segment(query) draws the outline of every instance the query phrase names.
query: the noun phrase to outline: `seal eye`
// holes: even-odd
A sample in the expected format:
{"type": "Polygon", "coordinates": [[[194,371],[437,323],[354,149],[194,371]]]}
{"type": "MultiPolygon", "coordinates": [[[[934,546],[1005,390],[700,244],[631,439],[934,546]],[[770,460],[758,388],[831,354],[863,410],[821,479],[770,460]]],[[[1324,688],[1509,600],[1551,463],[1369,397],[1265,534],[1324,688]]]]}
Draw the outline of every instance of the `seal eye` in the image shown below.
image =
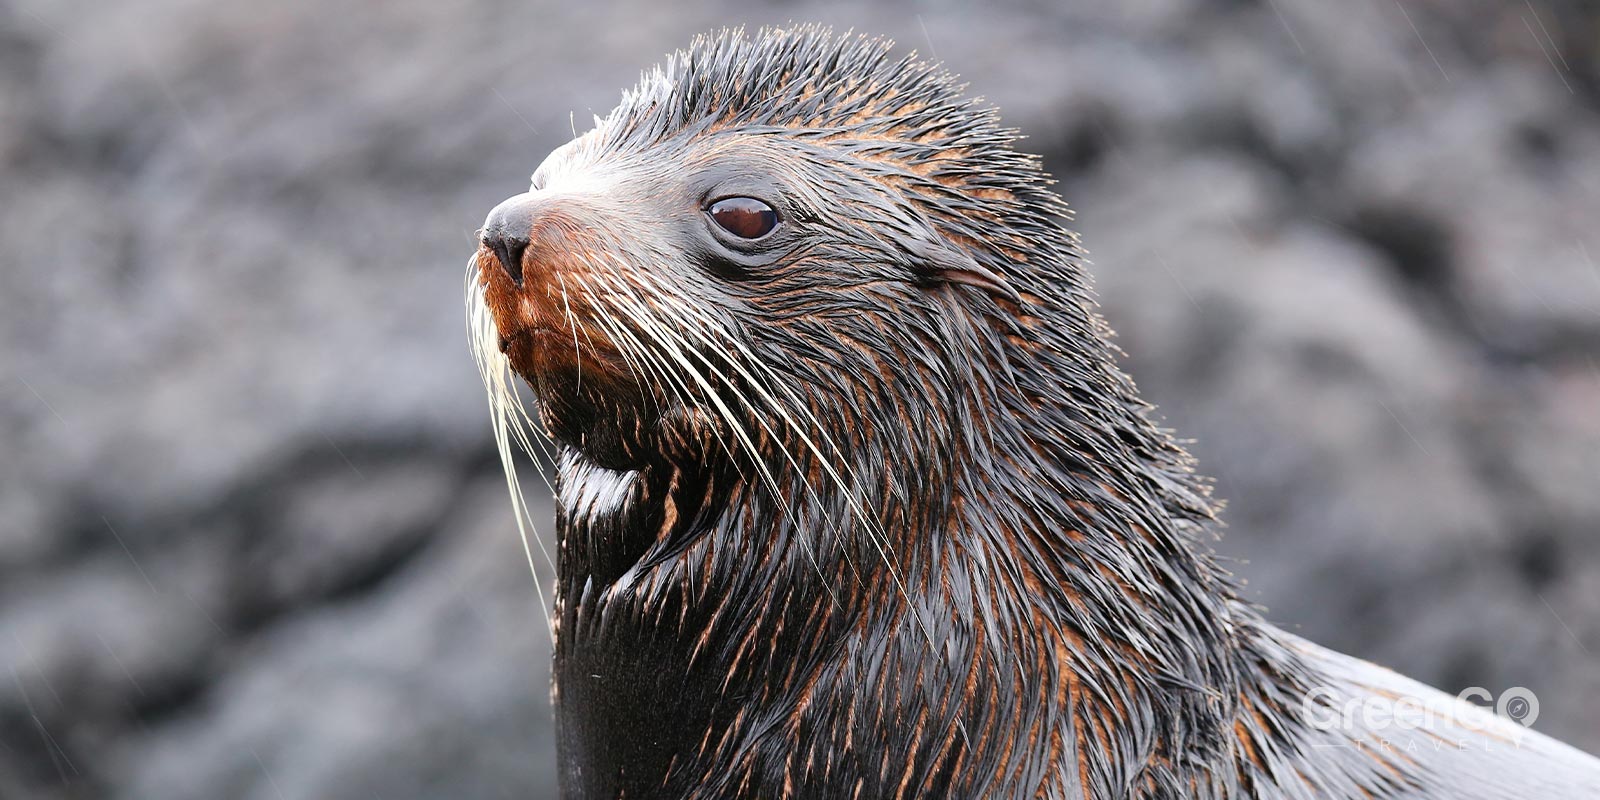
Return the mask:
{"type": "Polygon", "coordinates": [[[736,236],[746,239],[758,239],[768,234],[777,226],[779,219],[776,211],[766,203],[750,197],[731,197],[716,201],[710,206],[708,211],[713,220],[723,229],[736,236]]]}

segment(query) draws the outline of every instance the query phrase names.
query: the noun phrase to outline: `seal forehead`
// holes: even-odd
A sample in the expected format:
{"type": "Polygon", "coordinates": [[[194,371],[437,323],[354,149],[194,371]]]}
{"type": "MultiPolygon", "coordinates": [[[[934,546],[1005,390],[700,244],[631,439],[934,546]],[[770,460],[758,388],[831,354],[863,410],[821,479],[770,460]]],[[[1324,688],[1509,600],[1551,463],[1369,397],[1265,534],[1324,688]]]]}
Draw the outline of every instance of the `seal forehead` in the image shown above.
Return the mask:
{"type": "Polygon", "coordinates": [[[950,73],[911,55],[895,59],[890,40],[861,36],[834,36],[826,27],[802,26],[790,29],[766,30],[751,38],[738,29],[699,37],[689,47],[670,56],[665,64],[648,73],[599,127],[608,146],[625,146],[634,142],[657,142],[680,133],[701,133],[719,128],[749,126],[766,129],[869,129],[896,133],[908,140],[968,134],[983,127],[1009,141],[1015,137],[998,129],[992,114],[976,111],[950,73]],[[952,117],[967,120],[965,125],[948,125],[952,117]]]}

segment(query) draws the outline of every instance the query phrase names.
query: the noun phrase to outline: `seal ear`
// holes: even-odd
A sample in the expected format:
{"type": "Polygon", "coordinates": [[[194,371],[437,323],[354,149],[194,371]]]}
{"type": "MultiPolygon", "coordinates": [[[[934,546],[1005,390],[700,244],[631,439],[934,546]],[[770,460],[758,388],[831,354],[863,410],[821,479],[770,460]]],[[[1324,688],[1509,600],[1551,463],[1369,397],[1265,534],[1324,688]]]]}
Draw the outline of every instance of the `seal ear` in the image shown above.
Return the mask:
{"type": "Polygon", "coordinates": [[[905,236],[901,243],[906,253],[913,257],[922,276],[931,281],[972,286],[985,291],[998,299],[1005,299],[1017,304],[1022,303],[1019,294],[1004,277],[979,263],[970,252],[953,245],[940,236],[927,234],[917,235],[905,236]]]}

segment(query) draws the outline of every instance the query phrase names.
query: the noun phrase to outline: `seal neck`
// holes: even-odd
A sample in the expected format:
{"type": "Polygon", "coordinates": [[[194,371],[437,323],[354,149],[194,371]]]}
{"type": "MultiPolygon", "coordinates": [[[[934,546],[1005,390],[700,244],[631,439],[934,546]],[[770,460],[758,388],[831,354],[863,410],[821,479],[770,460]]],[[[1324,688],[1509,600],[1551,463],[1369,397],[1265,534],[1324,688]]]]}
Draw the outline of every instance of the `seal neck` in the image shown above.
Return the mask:
{"type": "Polygon", "coordinates": [[[1205,515],[1181,511],[1159,465],[1130,473],[1077,455],[1110,452],[1118,436],[1081,437],[1052,447],[1023,447],[1018,433],[998,424],[984,442],[954,454],[953,468],[900,484],[887,482],[859,498],[826,489],[826,474],[861,475],[868,465],[816,463],[803,452],[770,458],[765,470],[707,459],[697,464],[609,471],[568,450],[558,469],[560,553],[555,671],[558,727],[566,791],[571,796],[640,796],[668,787],[686,796],[710,786],[755,788],[755,796],[861,791],[863,796],[949,792],[1004,796],[1031,794],[1069,777],[1085,788],[1126,787],[1155,760],[1178,764],[1201,753],[1228,760],[1238,742],[1234,726],[1264,673],[1257,621],[1190,539],[1205,529],[1205,515]]]}

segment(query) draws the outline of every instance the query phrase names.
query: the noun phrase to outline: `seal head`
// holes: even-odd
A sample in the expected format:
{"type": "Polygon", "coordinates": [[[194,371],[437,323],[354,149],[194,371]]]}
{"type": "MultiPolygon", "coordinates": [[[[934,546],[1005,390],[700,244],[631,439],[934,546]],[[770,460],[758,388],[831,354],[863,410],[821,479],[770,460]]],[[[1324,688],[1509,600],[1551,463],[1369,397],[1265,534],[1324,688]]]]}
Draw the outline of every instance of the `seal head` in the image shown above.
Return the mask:
{"type": "Polygon", "coordinates": [[[485,222],[477,265],[484,295],[511,365],[535,387],[551,435],[604,463],[637,466],[661,451],[659,436],[691,434],[672,425],[706,424],[683,406],[746,381],[726,360],[745,359],[782,370],[784,382],[816,408],[922,415],[932,404],[890,396],[903,390],[879,361],[961,346],[943,339],[952,314],[997,314],[996,300],[1016,309],[1021,300],[1004,275],[1025,250],[1044,263],[1068,261],[1076,240],[1053,221],[1064,209],[1038,182],[1036,161],[1009,148],[1014,134],[997,126],[993,113],[961,97],[948,76],[913,59],[890,60],[883,43],[796,31],[753,53],[755,42],[736,35],[705,41],[651,75],[593,130],[554,152],[535,172],[530,191],[496,207],[485,222]],[[704,385],[671,380],[680,369],[708,371],[725,366],[704,385]],[[967,284],[975,292],[930,292],[944,284],[967,284]]]}

